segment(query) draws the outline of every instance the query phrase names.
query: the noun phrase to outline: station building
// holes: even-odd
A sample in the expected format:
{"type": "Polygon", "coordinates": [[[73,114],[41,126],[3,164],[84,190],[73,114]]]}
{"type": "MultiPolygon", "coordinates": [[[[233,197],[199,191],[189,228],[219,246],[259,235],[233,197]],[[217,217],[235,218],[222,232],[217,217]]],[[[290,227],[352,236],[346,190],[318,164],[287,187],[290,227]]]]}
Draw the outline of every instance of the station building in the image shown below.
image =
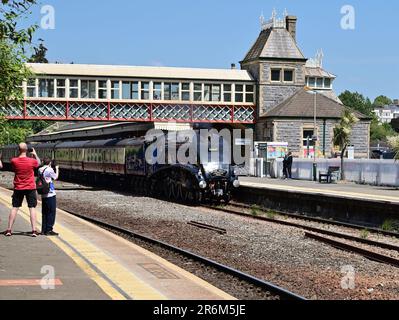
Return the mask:
{"type": "MultiPolygon", "coordinates": [[[[323,56],[320,51],[314,59],[307,59],[301,51],[296,40],[297,17],[286,15],[280,20],[274,11],[270,21],[261,18],[261,31],[255,42],[241,62],[241,69],[213,69],[119,66],[64,64],[28,64],[37,77],[23,84],[24,96],[24,109],[11,105],[1,110],[9,119],[39,119],[63,121],[85,121],[102,122],[128,122],[168,130],[188,129],[203,124],[217,127],[240,128],[255,128],[256,140],[288,142],[290,150],[298,157],[308,157],[309,146],[314,149],[312,137],[317,136],[316,148],[318,155],[328,157],[335,153],[332,141],[333,129],[340,119],[345,108],[333,90],[335,75],[323,69],[323,56]],[[314,123],[316,109],[316,127],[314,123]]],[[[352,143],[356,157],[369,157],[371,119],[359,113],[355,112],[360,121],[354,128],[352,143]]]]}

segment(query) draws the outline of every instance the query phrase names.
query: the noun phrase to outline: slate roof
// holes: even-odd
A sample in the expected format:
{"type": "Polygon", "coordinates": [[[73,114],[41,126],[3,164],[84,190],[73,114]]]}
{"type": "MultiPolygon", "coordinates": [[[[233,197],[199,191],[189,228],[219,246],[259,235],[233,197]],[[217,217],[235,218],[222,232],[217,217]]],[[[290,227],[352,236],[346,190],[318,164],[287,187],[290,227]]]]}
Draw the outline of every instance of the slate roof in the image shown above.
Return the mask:
{"type": "Polygon", "coordinates": [[[272,27],[265,30],[262,30],[254,45],[252,47],[247,54],[244,61],[256,59],[261,58],[272,58],[295,59],[306,60],[306,59],[297,45],[296,42],[292,36],[286,29],[282,28],[274,28],[272,27]]]}
{"type": "MultiPolygon", "coordinates": [[[[295,94],[283,102],[267,112],[261,115],[261,118],[314,118],[314,94],[303,89],[301,89],[295,94]]],[[[346,107],[336,101],[331,99],[320,93],[321,94],[317,94],[317,118],[334,119],[340,119],[346,107]]],[[[356,116],[361,120],[371,120],[368,116],[356,111],[353,111],[356,116]]]]}
{"type": "Polygon", "coordinates": [[[322,68],[318,67],[307,67],[306,65],[305,70],[305,72],[306,76],[315,77],[322,77],[331,78],[335,78],[337,77],[333,74],[327,71],[322,68]]]}

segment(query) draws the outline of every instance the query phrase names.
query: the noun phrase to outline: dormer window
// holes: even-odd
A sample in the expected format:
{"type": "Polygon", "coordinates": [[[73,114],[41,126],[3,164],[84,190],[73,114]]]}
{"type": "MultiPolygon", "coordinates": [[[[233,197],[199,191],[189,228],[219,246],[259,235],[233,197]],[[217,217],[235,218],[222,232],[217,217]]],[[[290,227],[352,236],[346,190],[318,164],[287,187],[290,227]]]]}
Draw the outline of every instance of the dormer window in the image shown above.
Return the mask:
{"type": "Polygon", "coordinates": [[[280,82],[293,83],[294,81],[294,70],[290,69],[276,68],[272,68],[271,71],[271,82],[280,82]]]}
{"type": "Polygon", "coordinates": [[[325,78],[324,81],[324,87],[330,89],[331,87],[331,79],[329,78],[325,78]]]}
{"type": "Polygon", "coordinates": [[[271,81],[274,82],[280,82],[281,80],[281,69],[271,69],[271,81]]]}
{"type": "Polygon", "coordinates": [[[293,82],[294,71],[292,70],[284,70],[284,82],[293,82]]]}

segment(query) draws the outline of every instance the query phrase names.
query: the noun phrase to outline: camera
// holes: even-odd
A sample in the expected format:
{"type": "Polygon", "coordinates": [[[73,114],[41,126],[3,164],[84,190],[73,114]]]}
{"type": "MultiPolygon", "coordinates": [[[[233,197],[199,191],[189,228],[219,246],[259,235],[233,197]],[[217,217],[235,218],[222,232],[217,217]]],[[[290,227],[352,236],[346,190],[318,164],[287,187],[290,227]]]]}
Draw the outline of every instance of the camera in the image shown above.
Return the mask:
{"type": "Polygon", "coordinates": [[[32,153],[33,152],[33,148],[31,147],[29,147],[28,150],[29,153],[32,153]]]}

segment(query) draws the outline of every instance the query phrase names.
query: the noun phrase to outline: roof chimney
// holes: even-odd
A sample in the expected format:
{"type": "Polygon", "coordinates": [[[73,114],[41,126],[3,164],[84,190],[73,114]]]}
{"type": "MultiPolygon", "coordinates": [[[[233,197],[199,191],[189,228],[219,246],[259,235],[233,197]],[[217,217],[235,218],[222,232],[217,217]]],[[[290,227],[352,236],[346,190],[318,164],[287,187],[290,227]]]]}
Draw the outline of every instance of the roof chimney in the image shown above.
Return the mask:
{"type": "Polygon", "coordinates": [[[296,42],[296,31],[297,17],[295,16],[286,16],[286,26],[287,30],[291,35],[296,42]]]}
{"type": "Polygon", "coordinates": [[[231,69],[234,70],[236,69],[236,64],[234,63],[231,64],[231,69]]]}

